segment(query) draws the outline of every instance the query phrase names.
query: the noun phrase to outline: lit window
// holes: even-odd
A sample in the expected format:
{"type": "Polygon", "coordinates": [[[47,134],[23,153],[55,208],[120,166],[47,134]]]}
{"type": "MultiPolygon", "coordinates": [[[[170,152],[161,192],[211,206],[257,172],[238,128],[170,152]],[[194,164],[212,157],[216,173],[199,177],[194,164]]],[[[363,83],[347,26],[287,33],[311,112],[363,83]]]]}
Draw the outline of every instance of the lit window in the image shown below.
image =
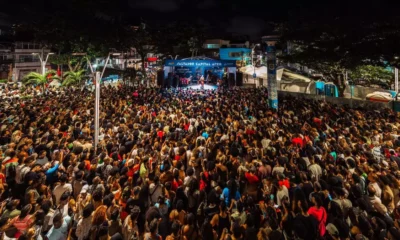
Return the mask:
{"type": "Polygon", "coordinates": [[[230,52],[229,55],[229,57],[242,57],[244,55],[243,52],[230,52]]]}

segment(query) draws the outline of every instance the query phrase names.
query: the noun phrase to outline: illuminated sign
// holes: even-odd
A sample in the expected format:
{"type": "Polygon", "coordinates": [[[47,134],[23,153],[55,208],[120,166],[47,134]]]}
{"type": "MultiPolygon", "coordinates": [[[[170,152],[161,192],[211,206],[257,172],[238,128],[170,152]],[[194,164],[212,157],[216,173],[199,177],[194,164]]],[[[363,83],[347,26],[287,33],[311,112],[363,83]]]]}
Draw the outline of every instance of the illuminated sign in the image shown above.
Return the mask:
{"type": "Polygon", "coordinates": [[[236,65],[235,61],[230,61],[224,60],[226,61],[208,60],[166,60],[165,62],[165,66],[172,66],[191,67],[235,67],[236,65]]]}

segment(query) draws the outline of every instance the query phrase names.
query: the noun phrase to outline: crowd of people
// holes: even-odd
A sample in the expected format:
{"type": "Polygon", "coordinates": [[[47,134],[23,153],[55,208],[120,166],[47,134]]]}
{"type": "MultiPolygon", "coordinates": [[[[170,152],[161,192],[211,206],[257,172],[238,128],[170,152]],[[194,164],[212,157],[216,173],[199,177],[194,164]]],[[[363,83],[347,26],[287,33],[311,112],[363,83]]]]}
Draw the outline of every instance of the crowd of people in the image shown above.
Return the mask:
{"type": "Polygon", "coordinates": [[[101,88],[99,145],[94,147],[94,93],[84,89],[66,88],[57,92],[49,90],[43,94],[32,98],[10,98],[0,102],[0,184],[1,202],[0,230],[2,239],[95,240],[121,239],[170,240],[226,240],[355,239],[379,239],[400,240],[400,122],[392,110],[353,109],[320,101],[280,97],[279,111],[268,108],[267,90],[263,88],[251,89],[234,88],[213,90],[165,89],[120,86],[115,88],[109,86],[101,88]]]}

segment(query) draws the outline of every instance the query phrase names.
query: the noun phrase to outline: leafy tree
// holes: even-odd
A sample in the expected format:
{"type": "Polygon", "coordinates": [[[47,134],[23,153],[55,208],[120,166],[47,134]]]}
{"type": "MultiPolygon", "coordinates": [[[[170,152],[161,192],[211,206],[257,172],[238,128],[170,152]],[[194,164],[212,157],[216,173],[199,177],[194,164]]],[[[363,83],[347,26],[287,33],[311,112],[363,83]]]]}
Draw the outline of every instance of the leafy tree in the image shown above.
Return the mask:
{"type": "Polygon", "coordinates": [[[75,72],[73,71],[69,71],[64,74],[64,79],[62,83],[63,86],[68,86],[82,84],[82,83],[87,77],[85,74],[85,70],[80,70],[75,72]]]}
{"type": "Polygon", "coordinates": [[[386,44],[393,47],[393,43],[390,44],[387,39],[393,39],[394,35],[400,37],[400,32],[393,27],[397,24],[377,22],[374,19],[337,16],[310,16],[310,18],[298,18],[280,29],[283,35],[283,40],[290,42],[291,47],[288,53],[281,58],[284,61],[301,64],[323,74],[325,80],[332,82],[338,87],[340,95],[343,96],[346,85],[345,73],[352,70],[359,72],[358,66],[366,65],[383,66],[385,60],[392,65],[395,58],[393,55],[386,55],[381,52],[381,47],[386,44]]]}
{"type": "Polygon", "coordinates": [[[390,71],[384,68],[379,66],[367,65],[362,65],[364,66],[359,66],[350,72],[349,76],[352,80],[356,82],[360,80],[366,81],[369,84],[376,84],[385,83],[390,86],[393,83],[394,79],[394,74],[390,71]]]}
{"type": "Polygon", "coordinates": [[[174,22],[170,23],[156,26],[157,31],[153,32],[158,52],[165,56],[172,55],[178,55],[181,57],[190,57],[195,54],[197,49],[198,54],[201,54],[202,44],[206,38],[205,29],[202,25],[196,24],[191,24],[187,22],[174,22]]]}
{"type": "Polygon", "coordinates": [[[154,29],[150,29],[149,27],[144,24],[140,24],[142,25],[137,29],[129,28],[126,29],[126,33],[125,40],[123,46],[125,50],[129,49],[134,46],[141,59],[142,68],[141,70],[144,76],[146,76],[145,63],[146,58],[149,53],[153,53],[157,51],[156,41],[153,33],[155,32],[154,29]]]}
{"type": "Polygon", "coordinates": [[[44,90],[45,86],[48,82],[50,80],[59,80],[59,78],[54,70],[49,70],[51,71],[47,71],[45,75],[36,72],[32,72],[26,75],[22,80],[23,84],[26,85],[36,85],[41,86],[42,90],[44,90]]]}
{"type": "Polygon", "coordinates": [[[187,43],[190,49],[189,49],[191,53],[191,57],[194,57],[196,53],[196,55],[197,55],[199,48],[199,41],[197,37],[191,37],[188,41],[187,43]]]}

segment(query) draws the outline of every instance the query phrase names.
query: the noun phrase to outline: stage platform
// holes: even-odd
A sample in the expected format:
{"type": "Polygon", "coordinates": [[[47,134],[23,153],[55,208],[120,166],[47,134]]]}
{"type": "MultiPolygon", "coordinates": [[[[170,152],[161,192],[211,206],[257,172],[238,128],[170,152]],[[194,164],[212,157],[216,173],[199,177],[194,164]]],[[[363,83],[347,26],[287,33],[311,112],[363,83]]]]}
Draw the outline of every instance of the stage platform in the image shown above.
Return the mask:
{"type": "MultiPolygon", "coordinates": [[[[183,87],[182,88],[182,89],[186,89],[201,90],[201,85],[199,84],[192,84],[194,85],[190,85],[183,87]]],[[[204,84],[204,90],[216,90],[218,87],[216,85],[204,84]]]]}

